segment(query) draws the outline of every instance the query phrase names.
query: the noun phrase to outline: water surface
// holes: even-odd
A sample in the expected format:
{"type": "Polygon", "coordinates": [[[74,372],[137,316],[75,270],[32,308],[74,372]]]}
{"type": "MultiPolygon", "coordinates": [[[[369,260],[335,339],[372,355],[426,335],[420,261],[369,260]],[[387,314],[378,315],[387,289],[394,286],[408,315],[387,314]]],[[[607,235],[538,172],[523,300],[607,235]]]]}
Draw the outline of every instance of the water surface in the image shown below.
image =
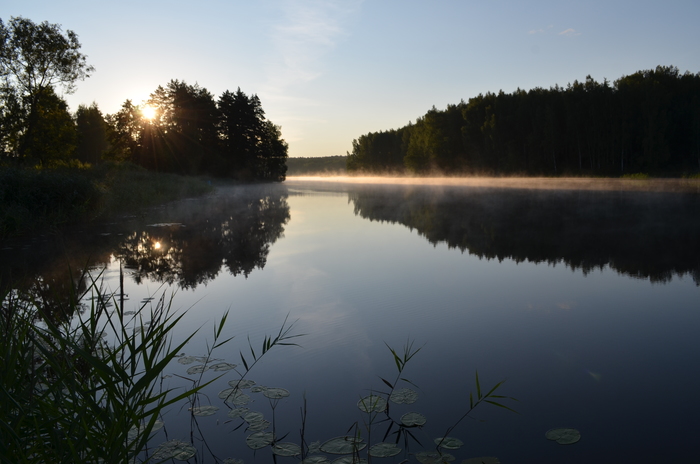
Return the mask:
{"type": "MultiPolygon", "coordinates": [[[[425,414],[429,423],[415,435],[427,446],[467,409],[477,368],[484,387],[506,379],[501,393],[519,399],[511,405],[519,414],[484,404],[467,420],[451,433],[466,443],[453,453],[458,460],[479,456],[497,456],[501,462],[690,462],[697,453],[693,438],[699,436],[697,387],[700,383],[696,334],[700,321],[700,197],[695,193],[603,190],[578,186],[566,189],[534,189],[524,186],[370,184],[289,180],[282,185],[224,187],[209,197],[178,202],[92,229],[75,230],[57,242],[49,237],[2,250],[4,279],[11,275],[18,286],[30,286],[39,278],[41,291],[59,307],[66,266],[101,268],[105,287],[118,291],[121,264],[128,304],[136,308],[147,297],[174,290],[174,308],[187,312],[177,338],[203,327],[186,354],[204,355],[214,324],[228,308],[232,314],[224,335],[237,337],[214,355],[240,364],[239,351],[259,345],[264,334],[278,330],[287,315],[295,321],[301,347],[281,347],[270,352],[248,376],[260,384],[289,389],[291,396],[280,401],[275,410],[276,433],[299,443],[300,411],[305,394],[308,408],[306,438],[308,442],[344,435],[354,422],[367,418],[355,406],[360,397],[386,388],[379,377],[393,380],[397,372],[386,344],[399,349],[409,340],[422,347],[403,375],[417,385],[420,398],[414,405],[393,406],[392,416],[410,410],[425,414]],[[546,430],[570,426],[581,431],[581,442],[566,447],[544,439],[546,430]]],[[[190,422],[187,413],[173,407],[155,441],[175,438],[196,443],[198,463],[231,457],[250,462],[271,462],[268,448],[253,454],[245,445],[246,431],[216,396],[235,376],[231,371],[212,385],[203,401],[223,408],[215,415],[190,422]]],[[[251,394],[255,401],[247,406],[272,418],[269,402],[259,394],[251,394]]],[[[186,376],[186,366],[174,364],[169,373],[186,376]]],[[[165,382],[175,388],[183,382],[174,376],[165,382]]],[[[381,461],[402,462],[404,454],[381,461]]]]}

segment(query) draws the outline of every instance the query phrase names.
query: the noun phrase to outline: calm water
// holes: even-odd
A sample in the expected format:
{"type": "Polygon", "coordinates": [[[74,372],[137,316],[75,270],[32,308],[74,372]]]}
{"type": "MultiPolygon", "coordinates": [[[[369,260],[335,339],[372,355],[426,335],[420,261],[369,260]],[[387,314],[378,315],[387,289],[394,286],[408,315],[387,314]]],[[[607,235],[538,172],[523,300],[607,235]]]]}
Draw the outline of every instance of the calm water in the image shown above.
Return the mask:
{"type": "MultiPolygon", "coordinates": [[[[105,287],[118,291],[120,262],[125,272],[126,309],[134,309],[147,297],[175,291],[174,307],[187,312],[176,338],[202,327],[185,354],[204,355],[215,323],[228,308],[231,315],[224,334],[236,338],[214,354],[217,358],[240,364],[239,352],[279,329],[286,316],[295,321],[301,347],[273,348],[248,376],[259,384],[291,391],[275,408],[276,434],[298,444],[304,394],[307,402],[306,440],[311,442],[344,435],[353,424],[367,418],[355,406],[360,397],[386,388],[379,377],[394,380],[397,371],[386,344],[399,349],[410,339],[422,348],[402,374],[418,386],[419,400],[411,405],[391,406],[392,417],[414,410],[427,416],[427,425],[415,435],[427,447],[467,410],[477,368],[483,389],[505,379],[500,392],[519,401],[506,403],[520,414],[483,404],[467,419],[450,434],[464,442],[455,462],[478,456],[495,456],[503,463],[693,462],[698,458],[700,361],[700,195],[679,193],[497,188],[485,186],[355,184],[290,180],[281,185],[222,188],[210,197],[179,202],[93,229],[74,230],[57,240],[47,237],[1,250],[2,276],[26,287],[38,278],[60,307],[66,265],[101,269],[105,287]],[[545,431],[561,426],[579,429],[582,439],[567,447],[545,439],[545,431]]],[[[211,462],[230,457],[250,462],[272,462],[269,447],[254,453],[245,446],[246,431],[216,396],[236,374],[229,372],[207,389],[201,403],[221,406],[217,414],[191,422],[186,412],[172,407],[154,443],[170,439],[193,441],[199,453],[190,462],[211,462]]],[[[249,393],[254,401],[246,407],[272,418],[270,403],[259,393],[249,393]]],[[[173,364],[168,373],[186,376],[187,365],[173,364]]],[[[407,458],[402,454],[377,461],[397,464],[407,458]]],[[[183,385],[176,375],[165,380],[170,387],[183,385]]],[[[385,428],[379,424],[372,439],[380,442],[385,428]]]]}

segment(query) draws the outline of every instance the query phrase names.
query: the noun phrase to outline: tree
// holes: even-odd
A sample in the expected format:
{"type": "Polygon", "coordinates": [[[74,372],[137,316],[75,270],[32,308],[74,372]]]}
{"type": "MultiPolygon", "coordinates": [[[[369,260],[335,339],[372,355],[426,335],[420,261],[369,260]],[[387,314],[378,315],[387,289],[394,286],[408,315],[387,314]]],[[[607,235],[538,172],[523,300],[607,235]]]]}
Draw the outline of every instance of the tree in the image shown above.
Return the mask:
{"type": "Polygon", "coordinates": [[[4,149],[15,156],[23,157],[30,153],[36,155],[39,147],[31,145],[44,136],[36,135],[42,115],[39,106],[45,103],[40,100],[53,92],[55,87],[61,87],[67,93],[73,93],[77,81],[89,77],[94,68],[86,64],[86,56],[80,52],[81,45],[76,34],[70,30],[63,33],[60,25],[44,22],[37,24],[28,19],[20,17],[12,17],[6,26],[0,19],[0,77],[2,84],[0,96],[3,116],[4,120],[12,119],[10,126],[14,132],[19,132],[23,136],[3,137],[3,143],[17,143],[4,149]]]}
{"type": "Polygon", "coordinates": [[[241,178],[256,178],[259,169],[258,162],[258,156],[260,145],[264,137],[265,129],[265,118],[261,103],[257,95],[247,96],[239,87],[236,92],[225,91],[221,96],[218,102],[218,106],[220,114],[219,123],[219,132],[222,142],[222,155],[228,173],[241,178]]]}
{"type": "Polygon", "coordinates": [[[76,150],[75,154],[76,158],[83,162],[95,165],[99,163],[103,154],[108,147],[105,121],[96,103],[89,106],[79,105],[75,118],[78,137],[76,150]]]}

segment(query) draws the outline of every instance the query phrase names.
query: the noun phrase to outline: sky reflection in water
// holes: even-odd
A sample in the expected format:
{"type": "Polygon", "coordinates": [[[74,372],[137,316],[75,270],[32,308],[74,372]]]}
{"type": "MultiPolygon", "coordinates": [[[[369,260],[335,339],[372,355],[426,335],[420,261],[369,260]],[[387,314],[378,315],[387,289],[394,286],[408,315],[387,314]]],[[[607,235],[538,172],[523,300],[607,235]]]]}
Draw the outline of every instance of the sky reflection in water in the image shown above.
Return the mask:
{"type": "MultiPolygon", "coordinates": [[[[378,377],[393,378],[396,370],[384,342],[398,348],[410,338],[423,348],[404,373],[421,388],[418,402],[406,408],[428,416],[423,443],[437,437],[464,412],[476,368],[485,386],[507,379],[501,393],[518,398],[517,415],[486,405],[474,415],[488,422],[466,421],[453,434],[466,443],[455,455],[459,460],[477,456],[497,456],[504,462],[651,462],[655,459],[682,462],[695,453],[690,437],[698,435],[697,369],[698,285],[698,195],[507,191],[479,188],[398,186],[386,187],[290,182],[264,191],[264,202],[245,200],[246,207],[190,201],[191,209],[171,204],[148,220],[185,226],[154,228],[139,226],[102,250],[122,258],[140,283],[125,279],[131,304],[161,290],[161,281],[185,284],[175,295],[175,307],[188,310],[178,336],[204,327],[186,354],[203,355],[213,322],[229,307],[232,319],[224,335],[237,338],[216,355],[230,362],[239,362],[238,351],[247,347],[248,334],[256,346],[264,333],[276,331],[288,313],[297,323],[301,347],[283,347],[270,353],[249,377],[263,385],[286,388],[293,393],[277,407],[277,433],[291,432],[286,441],[298,441],[299,411],[304,391],[309,405],[307,439],[322,441],[344,433],[360,415],[355,402],[373,389],[385,388],[378,377]],[[546,431],[559,426],[579,428],[583,438],[574,446],[560,446],[543,438],[546,431]],[[138,248],[157,234],[164,250],[138,248]],[[171,252],[173,262],[148,260],[146,255],[171,252]],[[225,252],[217,258],[196,257],[213,247],[225,252]],[[197,229],[192,224],[209,215],[208,227],[197,229]],[[226,221],[246,226],[224,232],[226,221]],[[239,243],[253,249],[241,253],[239,243]]],[[[233,432],[223,409],[218,416],[199,418],[199,426],[218,456],[253,460],[242,429],[233,432]]],[[[188,438],[190,423],[177,422],[177,409],[166,420],[169,438],[188,438]]],[[[118,264],[113,257],[104,276],[108,286],[117,287],[118,264]]],[[[208,390],[212,403],[234,374],[224,376],[208,390]]],[[[269,406],[261,396],[250,407],[270,415],[269,406]]],[[[269,455],[258,451],[257,461],[269,462],[269,455]]],[[[184,376],[185,368],[174,364],[172,371],[184,376]]],[[[238,189],[226,194],[245,198],[238,189]]]]}

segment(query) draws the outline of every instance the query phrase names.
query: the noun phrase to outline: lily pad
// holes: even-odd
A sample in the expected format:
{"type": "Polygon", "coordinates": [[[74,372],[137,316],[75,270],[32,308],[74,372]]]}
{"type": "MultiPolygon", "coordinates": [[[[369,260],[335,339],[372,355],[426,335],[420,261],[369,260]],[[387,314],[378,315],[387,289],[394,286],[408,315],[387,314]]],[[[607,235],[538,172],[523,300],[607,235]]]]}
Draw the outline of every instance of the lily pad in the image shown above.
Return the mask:
{"type": "Polygon", "coordinates": [[[266,429],[271,425],[269,421],[265,420],[249,423],[248,429],[252,431],[262,431],[266,429]]]}
{"type": "Polygon", "coordinates": [[[187,373],[191,375],[196,374],[202,373],[209,369],[208,368],[208,367],[204,365],[197,365],[191,367],[187,369],[187,373]]]}
{"type": "Polygon", "coordinates": [[[434,440],[435,444],[442,448],[453,450],[459,449],[463,445],[462,441],[456,438],[450,437],[441,437],[434,440]]]}
{"type": "Polygon", "coordinates": [[[290,392],[288,390],[281,388],[268,388],[262,392],[265,397],[272,399],[279,399],[290,396],[290,392]]]}
{"type": "Polygon", "coordinates": [[[185,365],[193,363],[196,359],[194,356],[184,356],[184,355],[178,358],[178,362],[181,364],[185,364],[185,365]]]}
{"type": "Polygon", "coordinates": [[[281,443],[276,443],[272,448],[272,453],[281,456],[296,456],[301,454],[301,450],[300,446],[294,443],[288,442],[283,442],[281,443]]]}
{"type": "Polygon", "coordinates": [[[240,389],[248,389],[255,385],[255,381],[250,380],[246,379],[242,379],[244,380],[233,380],[228,382],[228,384],[232,387],[240,389]]]}
{"type": "Polygon", "coordinates": [[[369,456],[381,458],[394,456],[400,453],[401,449],[394,443],[377,443],[369,448],[369,456]]]}
{"type": "Polygon", "coordinates": [[[268,389],[266,388],[268,387],[260,385],[256,385],[256,386],[251,387],[251,392],[256,393],[262,392],[268,389]]]}
{"type": "Polygon", "coordinates": [[[580,431],[572,428],[557,428],[548,430],[545,435],[547,439],[556,441],[559,444],[566,445],[575,443],[579,441],[581,437],[580,431]]]}
{"type": "Polygon", "coordinates": [[[250,435],[246,439],[246,443],[251,449],[255,450],[263,448],[271,444],[274,439],[274,435],[270,432],[261,432],[256,432],[250,435]]]}
{"type": "Polygon", "coordinates": [[[227,458],[222,461],[222,464],[244,464],[244,461],[240,459],[231,458],[227,458]]]}
{"type": "Polygon", "coordinates": [[[424,451],[416,454],[415,456],[418,461],[422,464],[446,464],[451,462],[455,460],[454,456],[448,453],[428,452],[424,451]]]}
{"type": "Polygon", "coordinates": [[[251,423],[262,421],[264,420],[264,416],[262,413],[255,411],[251,411],[246,413],[246,414],[242,416],[244,420],[250,424],[251,423]]]}
{"type": "Polygon", "coordinates": [[[209,369],[216,371],[226,371],[231,370],[237,367],[237,366],[238,365],[229,363],[223,362],[219,362],[221,363],[216,363],[209,366],[209,369]]]}
{"type": "Polygon", "coordinates": [[[233,388],[231,388],[220,391],[218,395],[220,399],[223,399],[227,404],[231,404],[235,406],[242,406],[248,404],[251,400],[250,396],[239,391],[233,388]]]}
{"type": "Polygon", "coordinates": [[[403,425],[409,427],[420,426],[424,425],[427,421],[426,417],[419,413],[414,412],[410,412],[403,415],[400,420],[403,425]]]}
{"type": "Polygon", "coordinates": [[[332,464],[368,464],[367,460],[363,458],[357,459],[357,457],[355,456],[343,456],[332,461],[332,464]]]}
{"type": "MultiPolygon", "coordinates": [[[[140,435],[144,432],[145,428],[144,423],[138,427],[132,426],[128,432],[127,437],[127,441],[132,441],[136,439],[140,435]]],[[[156,420],[153,425],[151,432],[154,432],[162,428],[164,425],[163,421],[156,420]]]]}
{"type": "Polygon", "coordinates": [[[311,456],[307,456],[303,461],[302,459],[301,464],[330,464],[330,460],[325,456],[321,455],[313,455],[311,456]]]}
{"type": "Polygon", "coordinates": [[[331,454],[349,454],[363,449],[367,446],[362,439],[351,436],[341,436],[325,441],[320,447],[320,451],[331,454]]]}
{"type": "Polygon", "coordinates": [[[386,401],[383,397],[375,395],[369,395],[359,400],[357,404],[358,408],[364,412],[374,412],[372,411],[380,412],[385,410],[387,405],[386,401]]]}
{"type": "Polygon", "coordinates": [[[245,414],[249,412],[249,408],[237,408],[230,410],[227,414],[228,416],[232,418],[241,417],[245,415],[245,414]]]}
{"type": "Polygon", "coordinates": [[[500,464],[500,462],[498,458],[494,457],[474,457],[476,458],[471,458],[464,460],[463,460],[461,464],[500,464]]]}
{"type": "Polygon", "coordinates": [[[214,415],[219,409],[219,407],[211,405],[206,406],[196,407],[192,408],[192,414],[195,416],[207,416],[214,415]]]}
{"type": "Polygon", "coordinates": [[[185,461],[189,459],[195,455],[196,449],[191,444],[179,441],[180,440],[171,440],[161,444],[156,450],[153,456],[153,461],[160,461],[170,459],[185,461]]]}
{"type": "Polygon", "coordinates": [[[406,388],[402,388],[394,391],[390,396],[390,401],[391,401],[397,404],[412,404],[417,401],[418,397],[418,393],[411,389],[406,388]]]}

